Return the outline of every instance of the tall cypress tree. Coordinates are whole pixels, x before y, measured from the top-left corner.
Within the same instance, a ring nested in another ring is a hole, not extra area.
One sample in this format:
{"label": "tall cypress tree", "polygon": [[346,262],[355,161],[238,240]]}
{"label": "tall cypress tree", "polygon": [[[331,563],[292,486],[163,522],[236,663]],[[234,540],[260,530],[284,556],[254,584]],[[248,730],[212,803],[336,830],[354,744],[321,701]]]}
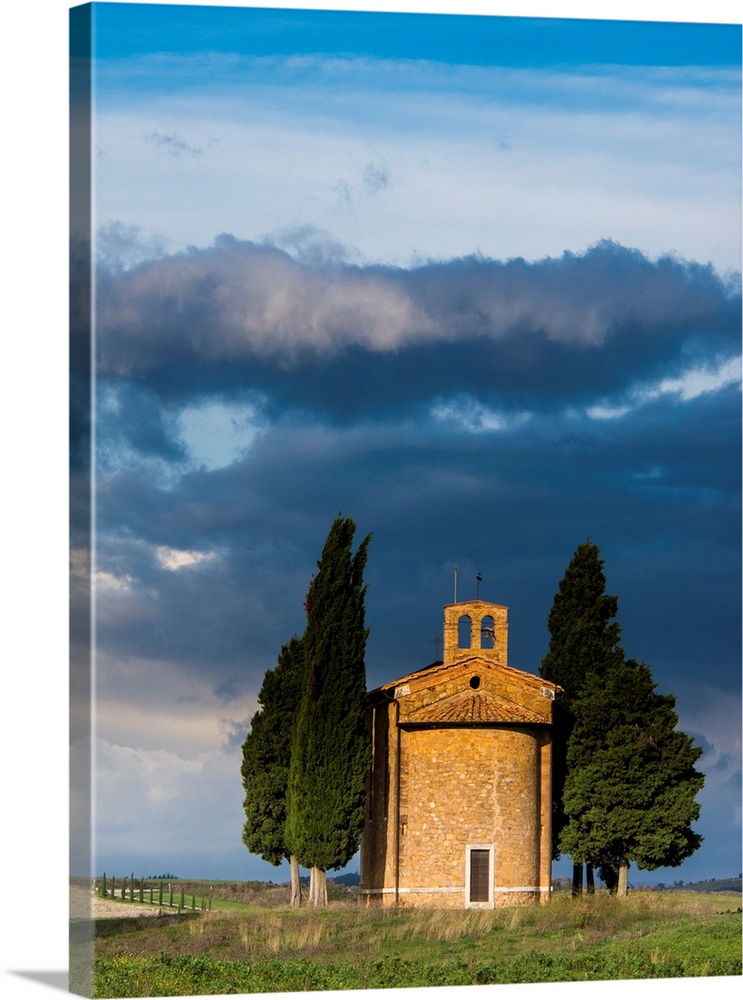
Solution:
{"label": "tall cypress tree", "polygon": [[370,536],[365,537],[354,556],[352,550],[355,523],[339,514],[330,528],[307,599],[307,627],[303,638],[305,658],[305,685],[297,720],[287,787],[287,843],[302,865],[311,869],[310,902],[317,907],[327,902],[325,871],[346,865],[358,848],[364,823],[364,786],[371,762],[371,751],[364,723],[366,684],[364,656],[368,630],[365,626],[365,589],[363,578]]}
{"label": "tall cypress tree", "polygon": [[286,845],[286,792],[296,718],[303,688],[305,664],[302,640],[295,636],[282,647],[275,669],[266,671],[259,695],[259,709],[252,718],[250,728],[242,747],[242,777],[245,796],[243,803],[246,819],[243,830],[243,841],[249,850],[275,866],[288,858],[291,869],[291,905],[299,905],[301,896],[297,859]]}
{"label": "tall cypress tree", "polygon": [[[616,596],[606,594],[606,580],[599,548],[587,538],[576,550],[559,585],[548,619],[550,638],[549,649],[541,664],[539,675],[563,687],[563,692],[555,703],[553,733],[553,849],[555,857],[560,857],[559,837],[566,820],[562,802],[567,766],[567,754],[575,719],[574,704],[589,677],[602,675],[624,661],[624,653],[619,645],[620,625],[613,620],[617,615],[618,600]],[[579,892],[582,886],[582,864],[575,862],[572,891]],[[588,867],[589,889],[592,884],[592,868]]]}
{"label": "tall cypress tree", "polygon": [[560,847],[575,859],[600,863],[603,877],[619,896],[626,895],[629,862],[649,871],[661,866],[676,866],[698,849],[702,838],[690,828],[701,812],[695,797],[704,784],[704,776],[694,766],[702,753],[689,736],[678,730],[674,696],[657,694],[649,667],[631,659],[613,667],[601,677],[589,676],[580,695],[574,700],[574,724],[567,755],[568,768],[563,797],[566,821],[560,836]]}

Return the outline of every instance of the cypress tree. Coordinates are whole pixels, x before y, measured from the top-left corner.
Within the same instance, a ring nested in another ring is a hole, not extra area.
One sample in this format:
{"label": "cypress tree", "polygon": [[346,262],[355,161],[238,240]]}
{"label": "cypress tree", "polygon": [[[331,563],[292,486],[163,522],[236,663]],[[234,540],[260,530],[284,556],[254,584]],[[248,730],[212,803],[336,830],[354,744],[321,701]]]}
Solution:
{"label": "cypress tree", "polygon": [[560,685],[563,689],[561,704],[569,706],[580,693],[587,675],[604,673],[613,664],[623,661],[623,653],[619,646],[620,628],[618,623],[612,621],[617,615],[618,597],[605,594],[606,580],[599,548],[587,538],[576,550],[559,585],[548,619],[550,638],[549,649],[542,661],[540,672],[541,676]]}
{"label": "cypress tree", "polygon": [[[567,766],[567,754],[574,723],[574,704],[588,677],[602,675],[614,666],[623,662],[624,654],[619,644],[620,626],[613,620],[617,615],[618,600],[616,596],[606,594],[606,580],[599,548],[587,538],[576,550],[559,585],[548,619],[550,638],[549,648],[540,666],[540,676],[563,687],[563,692],[555,703],[553,731],[553,804],[552,827],[554,857],[560,857],[560,834],[566,820],[562,802]],[[573,875],[573,893],[581,892],[583,877],[583,865],[575,861]],[[592,871],[589,867],[589,887],[592,883]]]}
{"label": "cypress tree", "polygon": [[345,866],[359,847],[364,820],[364,787],[371,763],[370,746],[364,723],[366,684],[364,656],[368,630],[365,626],[365,589],[363,578],[370,536],[366,537],[352,556],[352,545],[356,524],[339,514],[330,528],[306,602],[307,626],[303,639],[305,659],[305,683],[295,731],[287,790],[287,843],[302,865],[311,869],[310,903],[316,907],[327,904],[326,871]]}
{"label": "cypress tree", "polygon": [[275,866],[287,858],[291,863],[291,904],[298,907],[301,898],[298,863],[286,845],[286,792],[296,716],[302,693],[304,673],[304,654],[302,640],[294,635],[282,648],[275,668],[266,672],[258,698],[260,707],[251,720],[250,729],[242,746],[242,778],[245,795],[243,805],[246,817],[243,829],[243,841],[250,852],[257,854]]}
{"label": "cypress tree", "polygon": [[568,767],[563,798],[566,820],[560,836],[560,848],[577,860],[597,860],[604,880],[622,896],[626,895],[629,862],[649,871],[661,866],[676,867],[700,846],[702,838],[690,828],[701,812],[695,798],[705,779],[694,767],[702,752],[689,736],[678,730],[674,696],[657,694],[649,667],[631,659],[610,669],[604,676],[589,676],[582,692],[574,701],[574,726],[567,754]]}

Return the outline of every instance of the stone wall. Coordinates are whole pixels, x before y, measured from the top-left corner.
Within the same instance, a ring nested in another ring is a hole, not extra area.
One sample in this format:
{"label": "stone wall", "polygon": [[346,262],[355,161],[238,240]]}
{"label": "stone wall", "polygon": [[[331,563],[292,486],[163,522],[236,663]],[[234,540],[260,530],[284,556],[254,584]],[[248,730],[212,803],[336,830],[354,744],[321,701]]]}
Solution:
{"label": "stone wall", "polygon": [[394,725],[395,704],[376,707],[375,766],[369,786],[367,822],[362,849],[362,896],[369,902],[405,905],[468,906],[466,891],[467,851],[474,846],[493,850],[491,898],[488,905],[507,905],[547,898],[550,882],[550,743],[548,731],[539,727],[499,727],[419,728]]}
{"label": "stone wall", "polygon": [[[549,899],[551,875],[551,722],[556,686],[498,661],[507,649],[507,608],[475,600],[445,607],[445,663],[406,676],[371,693],[367,719],[373,750],[373,768],[367,785],[366,822],[362,843],[361,898],[369,904],[437,906],[501,906]],[[474,637],[484,615],[493,618],[495,638],[492,649],[452,647],[461,613],[472,617]],[[482,869],[479,893],[470,892],[470,865],[478,870],[486,857],[488,866]]]}
{"label": "stone wall", "polygon": [[400,812],[400,886],[407,888],[460,889],[459,898],[446,894],[441,898],[464,905],[467,847],[480,846],[493,848],[494,889],[522,888],[535,893],[539,882],[539,743],[536,733],[510,728],[463,728],[402,731],[401,748]]}
{"label": "stone wall", "polygon": [[[480,652],[488,658],[501,664],[508,664],[508,607],[483,601],[476,600],[444,606],[443,641],[443,661],[448,663],[474,652]],[[459,647],[459,619],[465,617],[471,621],[471,630],[470,645],[463,647]],[[483,618],[493,619],[493,635],[483,636],[481,626]],[[490,646],[484,644],[489,640]]]}

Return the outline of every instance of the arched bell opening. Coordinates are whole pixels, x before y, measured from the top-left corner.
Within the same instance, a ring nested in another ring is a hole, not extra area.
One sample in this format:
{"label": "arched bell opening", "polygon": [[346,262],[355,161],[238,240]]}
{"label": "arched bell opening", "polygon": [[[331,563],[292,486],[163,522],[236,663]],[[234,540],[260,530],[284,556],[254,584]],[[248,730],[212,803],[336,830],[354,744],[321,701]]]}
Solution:
{"label": "arched bell opening", "polygon": [[470,649],[472,645],[472,622],[469,615],[461,615],[458,620],[458,649]]}
{"label": "arched bell opening", "polygon": [[495,643],[495,635],[494,620],[492,616],[487,615],[482,618],[480,625],[481,640],[480,644],[480,648],[484,650],[493,650]]}

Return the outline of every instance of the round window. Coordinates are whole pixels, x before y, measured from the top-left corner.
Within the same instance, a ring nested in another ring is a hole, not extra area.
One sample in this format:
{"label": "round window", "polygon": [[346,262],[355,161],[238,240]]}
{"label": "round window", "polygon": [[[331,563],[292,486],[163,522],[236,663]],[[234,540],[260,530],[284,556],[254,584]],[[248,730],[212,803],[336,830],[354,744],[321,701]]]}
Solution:
{"label": "round window", "polygon": [[480,677],[476,675],[471,677],[469,682],[471,688],[476,689],[480,686]]}

